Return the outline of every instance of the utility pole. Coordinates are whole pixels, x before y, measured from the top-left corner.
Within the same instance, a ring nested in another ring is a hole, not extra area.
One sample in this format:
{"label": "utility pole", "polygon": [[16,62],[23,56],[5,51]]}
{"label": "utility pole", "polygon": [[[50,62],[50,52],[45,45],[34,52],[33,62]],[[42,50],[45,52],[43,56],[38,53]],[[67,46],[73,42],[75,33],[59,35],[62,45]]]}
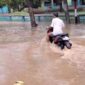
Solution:
{"label": "utility pole", "polygon": [[79,20],[77,10],[77,0],[74,0],[74,12],[75,20],[75,24],[78,24]]}
{"label": "utility pole", "polygon": [[54,5],[54,2],[55,1],[51,0],[51,9]]}

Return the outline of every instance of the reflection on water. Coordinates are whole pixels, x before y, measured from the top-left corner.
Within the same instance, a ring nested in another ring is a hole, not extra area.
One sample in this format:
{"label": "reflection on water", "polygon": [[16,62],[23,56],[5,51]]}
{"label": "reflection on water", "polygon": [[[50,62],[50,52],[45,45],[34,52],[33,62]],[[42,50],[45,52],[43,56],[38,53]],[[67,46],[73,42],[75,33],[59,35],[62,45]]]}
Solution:
{"label": "reflection on water", "polygon": [[[0,85],[12,85],[17,81],[24,81],[26,85],[30,84],[31,85],[85,85],[85,63],[84,64],[85,58],[85,44],[84,46],[85,41],[83,41],[83,43],[80,43],[82,40],[83,39],[76,39],[76,36],[79,36],[84,34],[84,31],[82,31],[82,29],[80,29],[81,26],[76,27],[78,28],[73,28],[76,26],[68,26],[67,31],[69,31],[70,35],[72,39],[76,43],[73,43],[73,47],[71,50],[65,49],[64,51],[58,50],[60,49],[51,44],[46,42],[45,36],[46,32],[46,28],[49,24],[48,22],[46,25],[44,21],[44,23],[40,23],[39,27],[38,27],[35,29],[31,30],[29,27],[28,23],[22,24],[24,25],[19,24],[15,26],[11,27],[9,27],[10,24],[8,24],[8,28],[5,26],[0,27],[0,66]],[[84,30],[84,28],[82,24],[82,26],[83,30]],[[82,46],[81,44],[82,44],[84,45]],[[14,23],[13,24],[14,26]]]}

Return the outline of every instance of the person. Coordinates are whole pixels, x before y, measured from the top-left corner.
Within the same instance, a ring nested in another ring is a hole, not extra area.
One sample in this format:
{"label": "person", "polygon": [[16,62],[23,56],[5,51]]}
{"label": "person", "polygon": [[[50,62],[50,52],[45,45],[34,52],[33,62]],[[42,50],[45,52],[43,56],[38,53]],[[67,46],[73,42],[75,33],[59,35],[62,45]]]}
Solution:
{"label": "person", "polygon": [[58,35],[63,34],[64,33],[63,29],[65,28],[65,24],[64,24],[63,20],[58,17],[58,13],[53,13],[54,19],[53,17],[52,22],[49,28],[48,27],[47,36],[47,40],[52,42],[52,37]]}

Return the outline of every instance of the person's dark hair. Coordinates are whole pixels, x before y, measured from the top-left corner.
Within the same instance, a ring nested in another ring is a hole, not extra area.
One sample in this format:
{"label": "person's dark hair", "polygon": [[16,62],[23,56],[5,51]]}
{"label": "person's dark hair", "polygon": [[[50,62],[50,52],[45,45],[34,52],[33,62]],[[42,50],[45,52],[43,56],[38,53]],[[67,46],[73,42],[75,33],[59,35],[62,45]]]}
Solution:
{"label": "person's dark hair", "polygon": [[56,17],[58,17],[58,13],[54,13],[52,14]]}

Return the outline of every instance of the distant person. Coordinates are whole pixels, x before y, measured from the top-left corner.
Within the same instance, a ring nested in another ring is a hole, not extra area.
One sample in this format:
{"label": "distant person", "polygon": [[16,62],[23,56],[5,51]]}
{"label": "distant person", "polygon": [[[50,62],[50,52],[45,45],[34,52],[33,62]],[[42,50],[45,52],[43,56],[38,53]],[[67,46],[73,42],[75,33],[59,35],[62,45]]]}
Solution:
{"label": "distant person", "polygon": [[47,35],[47,39],[49,42],[49,38],[50,39],[54,36],[59,35],[64,33],[63,30],[63,29],[65,26],[64,22],[63,21],[63,20],[58,17],[58,13],[55,13],[53,14],[54,18],[53,17],[52,22],[49,28],[48,27]]}

